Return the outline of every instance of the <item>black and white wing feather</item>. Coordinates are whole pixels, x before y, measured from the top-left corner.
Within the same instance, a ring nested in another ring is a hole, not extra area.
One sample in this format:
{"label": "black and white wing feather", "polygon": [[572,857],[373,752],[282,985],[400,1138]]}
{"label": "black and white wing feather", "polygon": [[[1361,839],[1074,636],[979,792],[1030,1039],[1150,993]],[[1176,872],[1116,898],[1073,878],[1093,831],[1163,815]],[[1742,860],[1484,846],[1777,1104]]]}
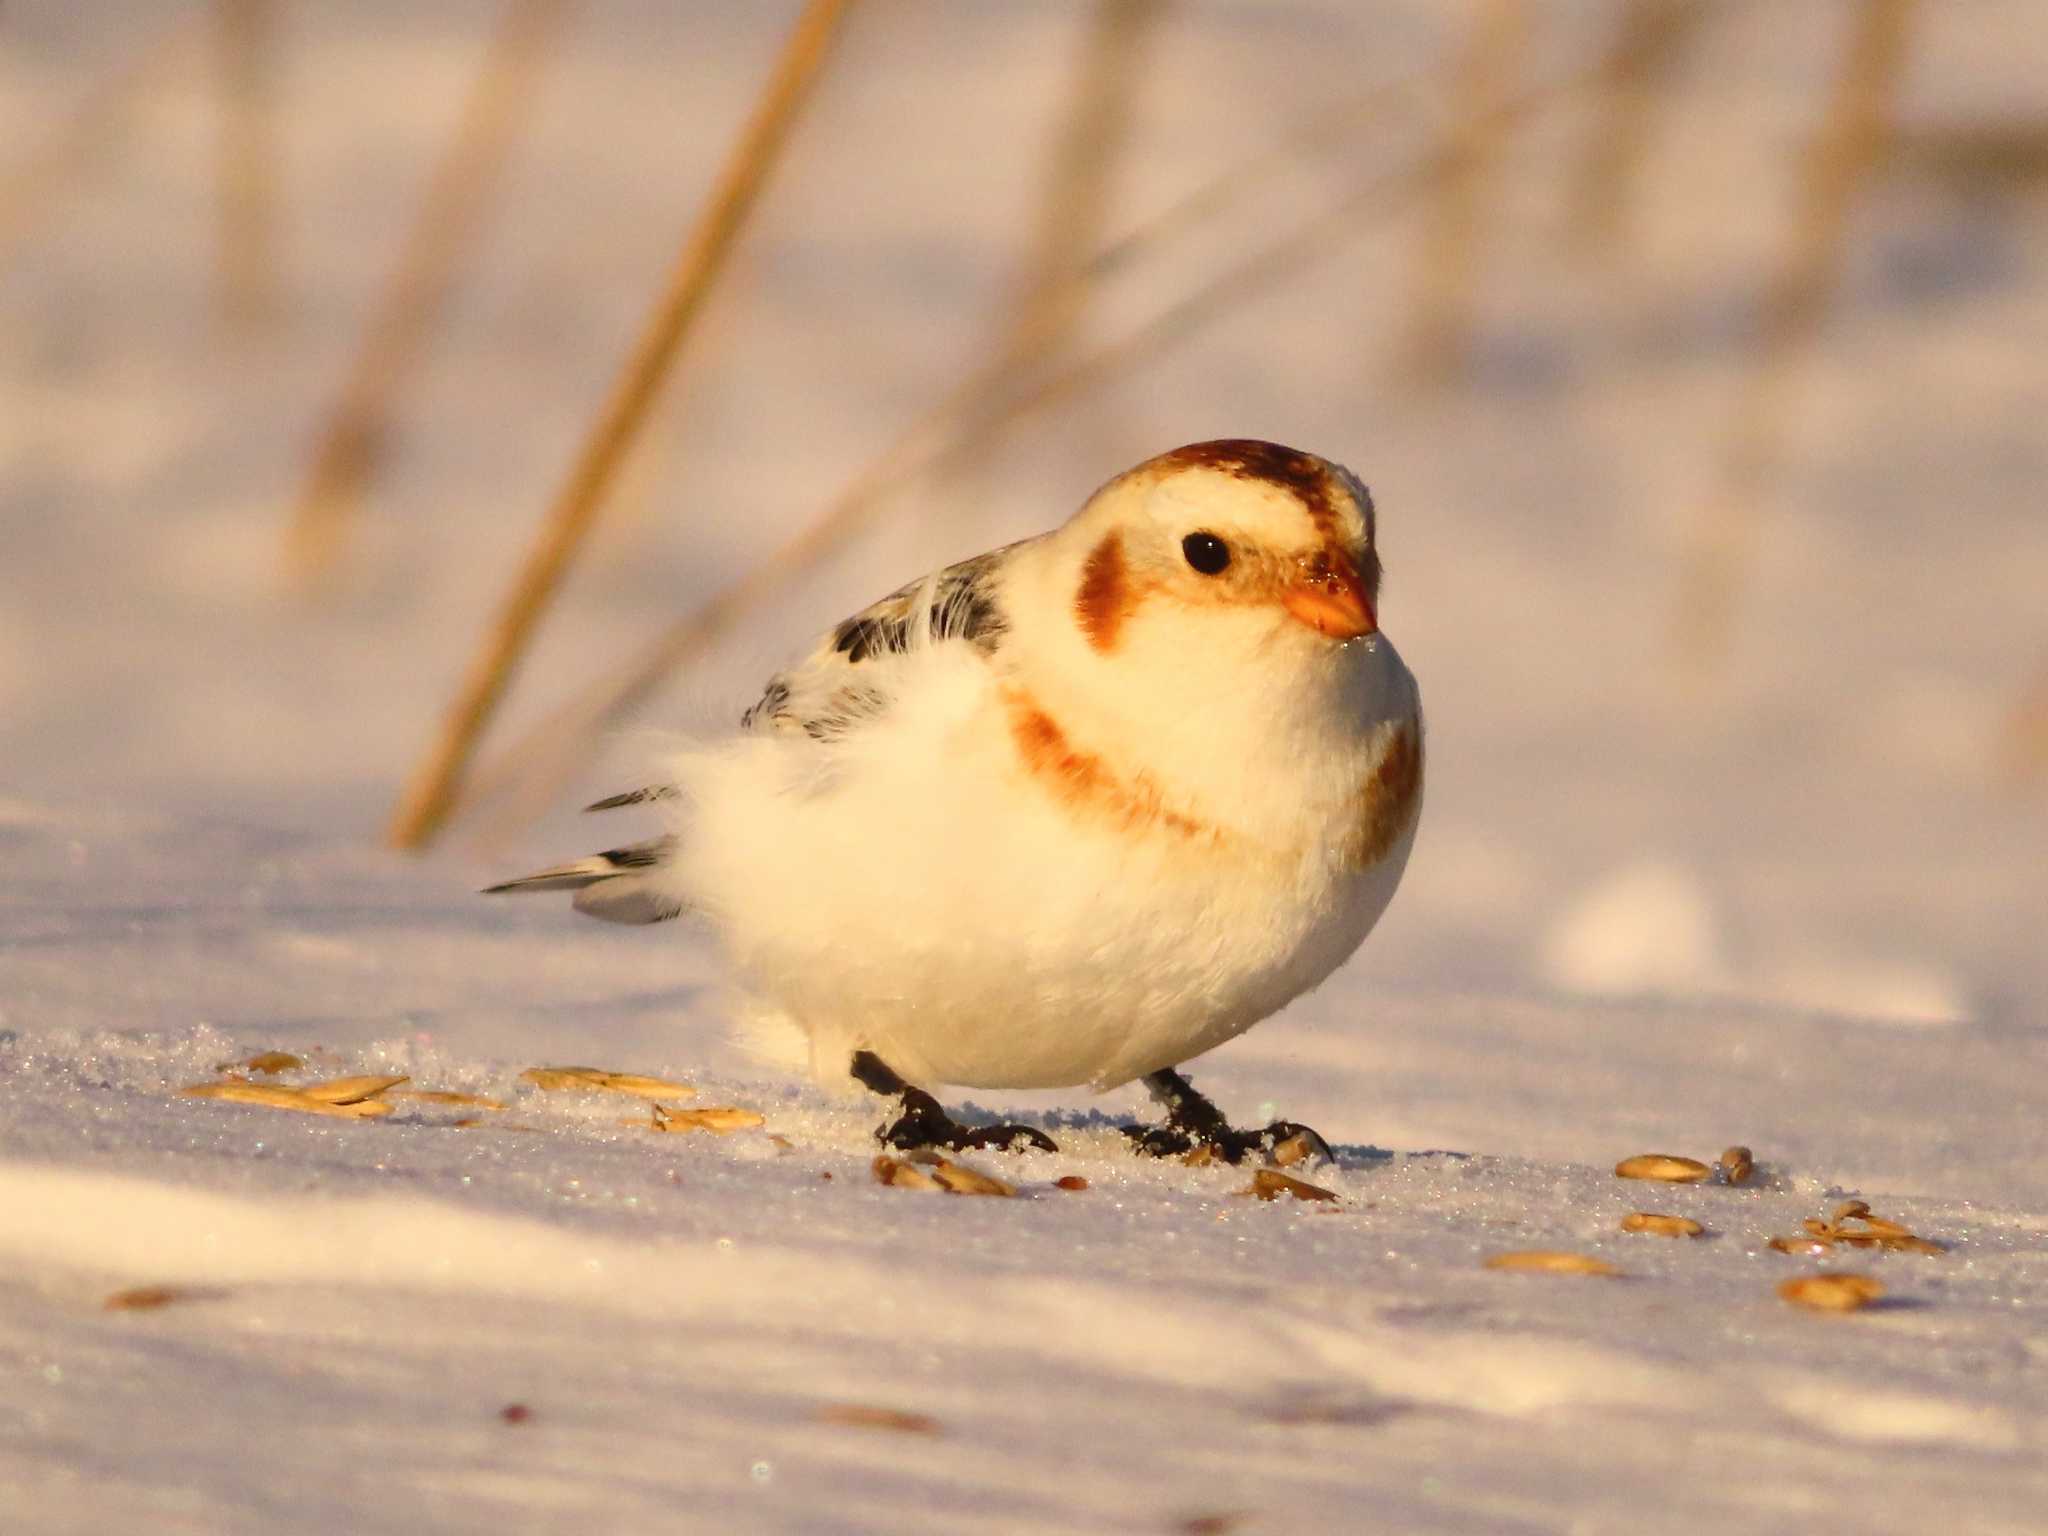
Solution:
{"label": "black and white wing feather", "polygon": [[891,662],[925,645],[966,644],[986,657],[996,657],[1010,628],[1001,597],[1001,575],[1015,545],[954,564],[896,591],[843,621],[827,634],[803,661],[771,678],[760,700],[741,719],[744,730],[800,732],[821,743],[841,738],[888,713],[903,670]]}
{"label": "black and white wing feather", "polygon": [[566,890],[575,891],[574,909],[612,922],[646,924],[672,919],[682,912],[684,904],[665,888],[660,873],[679,843],[675,835],[668,835],[618,848],[486,888],[485,894],[515,893]]}

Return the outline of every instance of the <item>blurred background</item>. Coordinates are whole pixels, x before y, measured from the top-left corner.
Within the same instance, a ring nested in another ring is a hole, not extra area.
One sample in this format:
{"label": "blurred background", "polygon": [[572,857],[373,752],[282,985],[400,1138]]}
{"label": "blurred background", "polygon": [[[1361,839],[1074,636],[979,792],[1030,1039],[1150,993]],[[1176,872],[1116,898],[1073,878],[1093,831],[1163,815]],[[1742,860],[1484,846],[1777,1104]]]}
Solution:
{"label": "blurred background", "polygon": [[456,902],[479,880],[637,833],[575,820],[576,805],[641,781],[652,729],[724,726],[819,629],[918,572],[1061,521],[1100,481],[1152,453],[1207,436],[1268,436],[1351,464],[1380,503],[1387,629],[1422,680],[1431,731],[1429,804],[1404,891],[1360,963],[1376,986],[1419,991],[1747,997],[1898,1022],[2038,1031],[2048,951],[2048,35],[2035,0],[1759,0],[854,3],[418,0],[9,0],[0,13],[0,813],[115,805],[170,822],[260,824],[409,857]]}

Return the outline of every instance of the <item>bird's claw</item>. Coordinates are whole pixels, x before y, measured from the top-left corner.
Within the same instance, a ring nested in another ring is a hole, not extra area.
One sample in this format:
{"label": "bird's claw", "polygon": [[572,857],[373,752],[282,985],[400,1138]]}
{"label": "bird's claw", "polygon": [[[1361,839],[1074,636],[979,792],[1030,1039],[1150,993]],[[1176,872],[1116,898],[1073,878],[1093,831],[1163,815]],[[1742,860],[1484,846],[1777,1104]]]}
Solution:
{"label": "bird's claw", "polygon": [[1021,1124],[1009,1123],[970,1129],[961,1141],[953,1144],[957,1149],[993,1149],[1007,1151],[1017,1150],[1019,1144],[1037,1150],[1055,1153],[1059,1150],[1056,1143],[1049,1137],[1035,1128]]}
{"label": "bird's claw", "polygon": [[956,1151],[981,1150],[1017,1151],[1020,1146],[1057,1153],[1057,1144],[1036,1128],[1014,1123],[970,1128],[951,1118],[931,1095],[913,1087],[902,1091],[903,1113],[877,1131],[877,1139],[886,1145],[906,1151],[937,1147]]}
{"label": "bird's claw", "polygon": [[1311,1128],[1292,1121],[1276,1121],[1260,1130],[1240,1130],[1224,1125],[1194,1129],[1177,1126],[1170,1122],[1164,1124],[1132,1126],[1123,1128],[1136,1153],[1159,1158],[1180,1157],[1204,1148],[1219,1160],[1235,1166],[1254,1154],[1270,1162],[1282,1162],[1276,1151],[1286,1143],[1300,1139],[1302,1155],[1284,1159],[1287,1164],[1306,1160],[1335,1161],[1327,1140]]}

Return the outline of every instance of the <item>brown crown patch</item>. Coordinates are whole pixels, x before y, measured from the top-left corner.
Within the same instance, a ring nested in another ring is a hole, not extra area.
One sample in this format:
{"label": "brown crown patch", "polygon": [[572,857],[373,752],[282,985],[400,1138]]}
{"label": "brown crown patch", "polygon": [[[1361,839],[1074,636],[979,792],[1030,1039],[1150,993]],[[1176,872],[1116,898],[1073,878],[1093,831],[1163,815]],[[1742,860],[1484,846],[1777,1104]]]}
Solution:
{"label": "brown crown patch", "polygon": [[1075,598],[1075,615],[1091,646],[1099,652],[1113,650],[1121,627],[1137,604],[1123,555],[1121,534],[1113,528],[1096,544],[1085,562],[1082,579]]}
{"label": "brown crown patch", "polygon": [[1075,747],[1057,722],[1028,695],[1014,691],[1009,697],[1009,724],[1020,760],[1031,777],[1048,788],[1059,801],[1074,810],[1133,831],[1159,826],[1185,837],[1216,836],[1215,828],[1167,807],[1157,787],[1141,774],[1129,781],[1123,780],[1098,756]]}
{"label": "brown crown patch", "polygon": [[[1331,468],[1312,454],[1262,440],[1226,439],[1188,445],[1160,456],[1155,462],[1162,469],[1205,468],[1240,478],[1272,484],[1289,492],[1301,503],[1322,536],[1329,539],[1338,532],[1338,514],[1333,492]],[[1369,505],[1369,496],[1361,506],[1362,514]]]}
{"label": "brown crown patch", "polygon": [[1345,867],[1356,871],[1367,869],[1386,856],[1417,815],[1423,776],[1423,756],[1419,721],[1410,721],[1397,728],[1373,770],[1367,774],[1356,796],[1356,810],[1341,852]]}

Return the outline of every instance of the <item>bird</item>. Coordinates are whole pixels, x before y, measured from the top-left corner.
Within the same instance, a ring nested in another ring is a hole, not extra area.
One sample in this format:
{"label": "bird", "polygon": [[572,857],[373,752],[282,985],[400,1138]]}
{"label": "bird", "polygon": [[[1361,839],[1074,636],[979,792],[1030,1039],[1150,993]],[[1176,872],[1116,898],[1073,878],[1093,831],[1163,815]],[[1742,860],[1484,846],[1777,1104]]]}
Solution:
{"label": "bird", "polygon": [[1226,439],[1182,445],[1115,476],[1057,528],[937,570],[844,619],[769,683],[734,731],[676,747],[657,782],[597,802],[592,811],[639,807],[663,817],[660,835],[488,888],[490,893],[571,891],[578,911],[622,923],[701,920],[720,938],[757,1028],[790,1031],[813,1076],[895,1101],[876,1137],[893,1148],[1056,1148],[1041,1128],[961,1124],[926,1087],[1112,1089],[1141,1080],[1165,1117],[1125,1131],[1141,1154],[1266,1157],[1291,1138],[1328,1157],[1322,1137],[1291,1120],[1240,1130],[1179,1069],[1314,989],[1360,946],[1391,900],[1413,848],[1423,793],[1423,728],[1418,683],[1378,624],[1382,563],[1373,498],[1339,463],[1261,439]]}

